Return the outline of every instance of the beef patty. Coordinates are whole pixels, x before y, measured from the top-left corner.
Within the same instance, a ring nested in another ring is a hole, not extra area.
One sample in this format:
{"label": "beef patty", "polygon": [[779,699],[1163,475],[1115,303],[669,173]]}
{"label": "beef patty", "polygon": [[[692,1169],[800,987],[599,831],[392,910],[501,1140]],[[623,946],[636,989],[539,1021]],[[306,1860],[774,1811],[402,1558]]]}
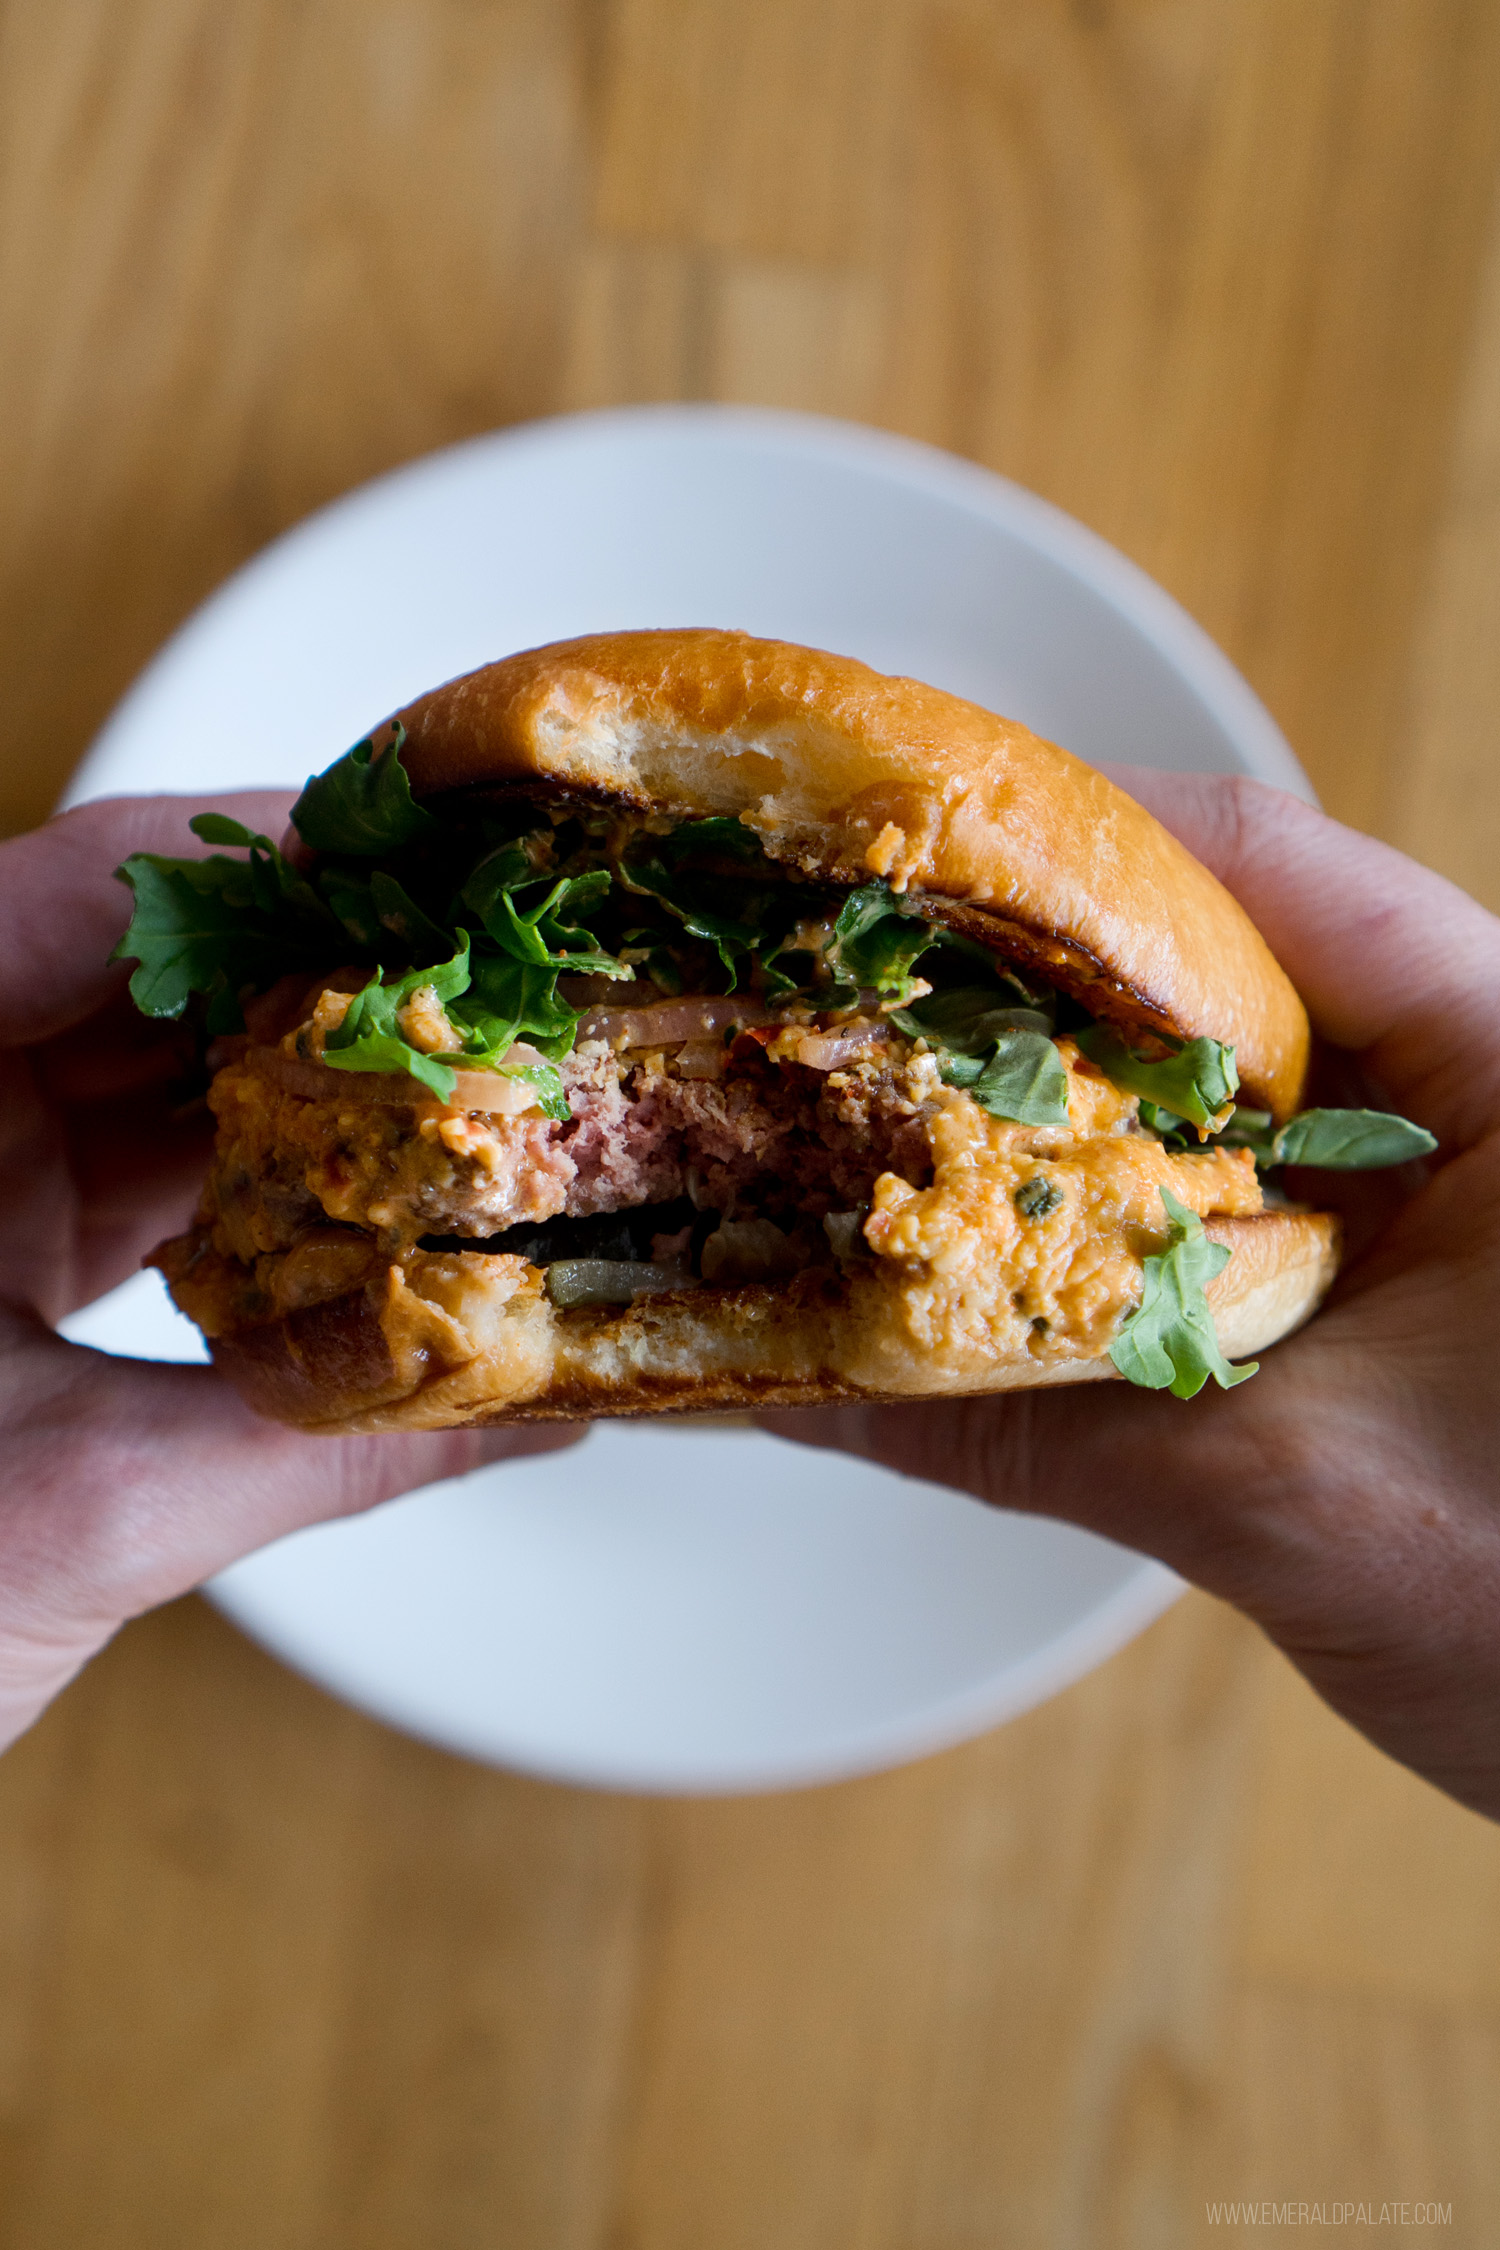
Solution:
{"label": "beef patty", "polygon": [[531,1110],[516,1117],[447,1109],[434,1100],[371,1100],[357,1082],[327,1070],[328,1090],[312,1096],[289,1088],[276,1068],[277,1049],[255,1048],[216,1075],[210,1097],[220,1128],[203,1210],[227,1251],[244,1260],[287,1247],[305,1227],[331,1219],[373,1231],[394,1252],[427,1236],[488,1238],[516,1226],[690,1199],[695,1207],[731,1215],[813,1219],[866,1204],[877,1176],[889,1172],[920,1188],[933,1176],[927,1125],[939,1083],[933,1059],[896,1039],[831,1073],[768,1058],[764,1043],[741,1036],[715,1079],[682,1076],[670,1054],[618,1055],[600,1041],[585,1042],[559,1066],[572,1115],[558,1122]]}

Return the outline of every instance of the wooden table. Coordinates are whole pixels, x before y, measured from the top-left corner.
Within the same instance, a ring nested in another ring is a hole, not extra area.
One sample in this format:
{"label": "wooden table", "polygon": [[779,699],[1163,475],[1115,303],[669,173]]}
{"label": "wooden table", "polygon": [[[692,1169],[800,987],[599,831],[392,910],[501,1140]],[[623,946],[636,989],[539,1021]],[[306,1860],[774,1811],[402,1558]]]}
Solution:
{"label": "wooden table", "polygon": [[[705,396],[811,407],[911,431],[1015,475],[1117,540],[1201,617],[1273,707],[1333,811],[1402,843],[1500,906],[1500,225],[1500,13],[1490,0],[117,0],[12,0],[0,13],[0,487],[6,820],[39,819],[110,704],[187,609],[270,535],[357,480],[448,440],[520,417],[602,402]],[[1291,2239],[1295,2230],[1211,2225],[1209,2199],[1440,2201],[1455,2245],[1500,2241],[1500,1836],[1364,1748],[1233,1615],[1194,1597],[1091,1680],[981,1743],[881,1779],[776,1799],[670,1804],[577,1793],[480,1770],[395,1737],[294,1680],[194,1601],[131,1629],[0,1768],[0,2243],[4,2250],[406,2250],[1063,2250]]]}

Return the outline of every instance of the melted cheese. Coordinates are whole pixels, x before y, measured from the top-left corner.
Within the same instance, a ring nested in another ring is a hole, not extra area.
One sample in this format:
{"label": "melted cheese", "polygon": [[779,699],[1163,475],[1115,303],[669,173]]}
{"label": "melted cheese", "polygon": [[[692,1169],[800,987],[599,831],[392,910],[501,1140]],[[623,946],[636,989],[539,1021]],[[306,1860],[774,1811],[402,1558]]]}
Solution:
{"label": "melted cheese", "polygon": [[[1070,1071],[1067,1128],[1030,1128],[990,1118],[966,1093],[945,1092],[930,1130],[935,1169],[932,1185],[917,1190],[891,1173],[878,1179],[864,1238],[877,1256],[904,1265],[903,1315],[912,1340],[925,1352],[965,1360],[1028,1349],[1040,1357],[1093,1357],[1104,1351],[1141,1287],[1141,1259],[1165,1246],[1169,1225],[1161,1188],[1202,1216],[1246,1216],[1262,1210],[1261,1192],[1250,1152],[1215,1148],[1175,1156],[1135,1127],[1136,1101],[1113,1087],[1064,1039],[1058,1044]],[[1051,1205],[1030,1217],[1017,1203],[1018,1192],[1036,1180],[1050,1185],[1056,1199],[1032,1191],[1029,1201]]]}

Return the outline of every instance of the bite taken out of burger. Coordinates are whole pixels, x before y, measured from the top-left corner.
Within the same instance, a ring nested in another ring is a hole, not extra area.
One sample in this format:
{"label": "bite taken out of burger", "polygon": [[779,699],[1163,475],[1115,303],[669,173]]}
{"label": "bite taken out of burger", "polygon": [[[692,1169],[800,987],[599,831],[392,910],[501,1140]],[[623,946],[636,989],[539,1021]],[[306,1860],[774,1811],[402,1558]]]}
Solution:
{"label": "bite taken out of burger", "polygon": [[326,1432],[964,1394],[1119,1377],[1184,1398],[1254,1373],[1247,1360],[1314,1314],[1338,1267],[1338,1222],[1279,1193],[1280,1166],[1365,1167],[1410,1161],[1434,1145],[1418,1127],[1376,1111],[1302,1109],[1310,1033],[1298,996],[1238,904],[1162,827],[1098,772],[1018,725],[945,693],[823,652],[707,629],[601,635],[513,656],[424,695],[306,785],[285,850],[215,814],[192,824],[209,857],[127,861],[135,913],[119,949],[144,1012],[199,1020],[218,1141],[195,1224],[153,1256],[226,1375],[260,1413]]}

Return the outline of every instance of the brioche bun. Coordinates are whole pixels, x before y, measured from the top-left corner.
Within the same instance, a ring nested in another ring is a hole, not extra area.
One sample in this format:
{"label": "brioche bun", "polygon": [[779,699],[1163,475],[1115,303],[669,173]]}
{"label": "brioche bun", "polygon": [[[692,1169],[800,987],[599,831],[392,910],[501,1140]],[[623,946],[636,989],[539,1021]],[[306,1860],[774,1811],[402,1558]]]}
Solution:
{"label": "brioche bun", "polygon": [[[1147,812],[1080,759],[971,703],[839,656],[708,629],[598,635],[517,655],[446,684],[394,715],[406,732],[401,757],[414,793],[452,815],[517,794],[684,819],[732,815],[752,827],[767,855],[802,874],[854,886],[882,876],[918,906],[1123,1028],[1233,1043],[1245,1098],[1284,1119],[1299,1105],[1310,1035],[1299,997],[1238,903]],[[978,1259],[959,1313],[934,1322],[931,1272],[901,1256],[815,1266],[784,1280],[676,1289],[618,1306],[559,1307],[545,1293],[542,1272],[519,1255],[408,1246],[398,1257],[345,1230],[326,1284],[304,1294],[259,1282],[252,1317],[246,1272],[208,1220],[156,1253],[178,1303],[209,1335],[215,1361],[258,1412],[311,1430],[365,1432],[499,1422],[973,1394],[1114,1377],[1108,1346],[1120,1299],[1080,1344],[1010,1317],[1012,1277]],[[1314,1312],[1338,1268],[1338,1222],[1325,1215],[1282,1208],[1206,1217],[1206,1232],[1234,1253],[1208,1293],[1226,1355],[1254,1354]],[[1135,1289],[1143,1236],[1137,1225],[1127,1266]]]}
{"label": "brioche bun", "polygon": [[[371,1254],[367,1279],[335,1296],[273,1319],[215,1333],[214,1296],[231,1277],[217,1271],[218,1255],[201,1237],[188,1236],[157,1253],[179,1304],[210,1331],[214,1361],[254,1410],[275,1420],[334,1435],[526,1421],[694,1413],[967,1395],[1115,1378],[1108,1354],[1048,1358],[1024,1346],[928,1354],[914,1340],[909,1316],[912,1283],[898,1269],[808,1273],[788,1282],[642,1298],[627,1308],[555,1308],[520,1258],[415,1252],[398,1268]],[[1207,1220],[1204,1231],[1233,1255],[1207,1293],[1222,1348],[1231,1358],[1254,1355],[1297,1328],[1315,1310],[1338,1268],[1338,1222],[1324,1214],[1271,1209],[1251,1218]]]}
{"label": "brioche bun", "polygon": [[512,656],[442,686],[397,714],[408,735],[401,755],[416,794],[521,786],[692,817],[736,815],[753,828],[768,856],[852,885],[879,874],[1120,1026],[1232,1043],[1245,1096],[1283,1121],[1300,1103],[1310,1047],[1308,1019],[1295,990],[1237,900],[1143,808],[1081,759],[975,704],[910,679],[887,677],[854,660],[738,633],[701,629],[596,635]]}

